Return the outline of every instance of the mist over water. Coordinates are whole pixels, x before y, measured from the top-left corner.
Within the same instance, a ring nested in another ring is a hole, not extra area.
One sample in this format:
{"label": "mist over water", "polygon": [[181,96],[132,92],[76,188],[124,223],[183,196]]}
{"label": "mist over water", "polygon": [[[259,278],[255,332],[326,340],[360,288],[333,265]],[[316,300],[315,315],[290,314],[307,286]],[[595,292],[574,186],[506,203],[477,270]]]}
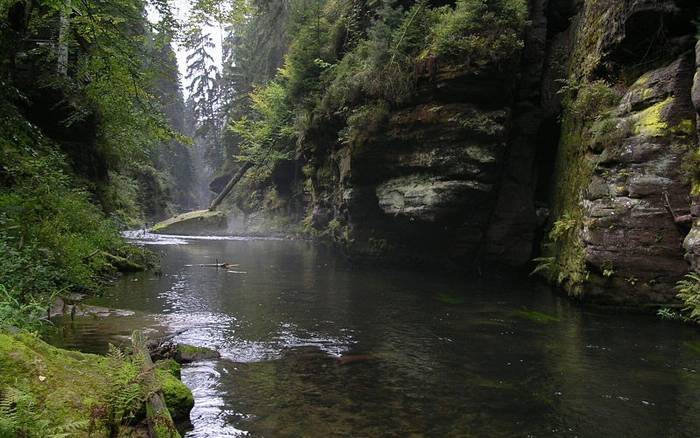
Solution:
{"label": "mist over water", "polygon": [[[157,332],[181,332],[175,340],[217,349],[223,358],[183,367],[183,381],[193,390],[197,404],[191,416],[194,427],[187,437],[251,436],[255,437],[404,436],[572,436],[587,437],[612,436],[694,436],[700,426],[699,336],[694,328],[659,321],[653,316],[616,314],[579,307],[531,282],[508,277],[473,280],[427,272],[351,267],[334,252],[307,242],[240,238],[201,238],[144,236],[141,243],[162,243],[150,247],[162,255],[162,278],[147,272],[123,277],[97,304],[137,311],[133,316],[101,320],[81,319],[63,325],[55,342],[69,347],[98,352],[106,351],[108,342],[123,342],[133,328],[148,327]],[[235,264],[226,270],[199,266],[217,261]],[[339,366],[339,357],[358,359]]]}

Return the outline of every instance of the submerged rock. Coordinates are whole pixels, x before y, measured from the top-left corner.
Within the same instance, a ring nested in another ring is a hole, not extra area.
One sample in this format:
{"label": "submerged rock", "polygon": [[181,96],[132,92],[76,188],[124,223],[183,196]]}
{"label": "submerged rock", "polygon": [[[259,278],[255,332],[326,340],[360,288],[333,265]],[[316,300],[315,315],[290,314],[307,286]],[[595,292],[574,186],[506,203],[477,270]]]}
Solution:
{"label": "submerged rock", "polygon": [[203,360],[215,359],[220,358],[220,354],[216,351],[205,347],[201,347],[185,344],[178,344],[174,358],[179,363],[190,363]]}

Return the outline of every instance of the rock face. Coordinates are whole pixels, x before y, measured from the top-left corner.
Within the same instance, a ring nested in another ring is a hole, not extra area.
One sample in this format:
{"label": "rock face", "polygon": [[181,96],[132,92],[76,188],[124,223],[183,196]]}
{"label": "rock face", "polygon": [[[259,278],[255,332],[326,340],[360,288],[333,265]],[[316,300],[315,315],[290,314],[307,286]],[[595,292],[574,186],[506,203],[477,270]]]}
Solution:
{"label": "rock face", "polygon": [[[502,84],[514,83],[514,75],[507,75],[492,89],[459,71],[447,68],[438,72],[435,82],[425,80],[423,94],[431,95],[429,90],[454,89],[454,93],[442,95],[429,103],[422,102],[391,112],[380,130],[373,132],[361,143],[343,145],[326,158],[333,182],[318,182],[319,187],[325,185],[331,190],[319,190],[318,212],[331,210],[348,225],[353,239],[346,242],[351,253],[363,256],[388,252],[401,255],[415,255],[416,249],[436,258],[455,257],[479,252],[495,202],[505,155],[511,115],[512,88]],[[489,92],[498,97],[487,103],[478,94]]]}
{"label": "rock face", "polygon": [[606,269],[614,271],[612,280],[589,288],[589,299],[601,294],[605,300],[617,295],[616,290],[629,291],[620,298],[624,302],[636,301],[640,304],[648,302],[664,302],[673,297],[673,286],[688,270],[680,250],[685,230],[676,224],[666,205],[667,201],[678,215],[688,214],[689,185],[682,169],[684,160],[695,140],[693,109],[690,103],[690,88],[694,61],[691,57],[683,56],[669,65],[644,74],[633,83],[610,119],[612,133],[597,134],[603,139],[594,142],[590,158],[595,167],[589,184],[584,193],[582,238],[585,250],[586,263],[593,269],[601,273]]}
{"label": "rock face", "polygon": [[[681,245],[688,230],[674,221],[674,216],[688,215],[690,186],[684,163],[697,146],[696,113],[691,100],[695,58],[691,47],[693,30],[689,21],[692,14],[691,3],[680,1],[585,1],[573,22],[568,86],[572,88],[562,127],[562,135],[553,185],[555,191],[549,253],[555,262],[553,277],[573,294],[589,301],[615,304],[652,305],[674,301],[674,285],[688,270]],[[658,29],[667,36],[659,41],[649,34],[649,28]]]}
{"label": "rock face", "polygon": [[[700,272],[700,218],[700,205],[698,198],[698,187],[693,187],[693,198],[691,208],[694,217],[696,218],[690,231],[686,237],[683,245],[686,251],[686,259],[690,264],[692,269],[697,272]],[[692,88],[692,102],[696,112],[696,116],[697,126],[700,126],[700,40],[695,45],[695,62],[696,62]],[[698,135],[700,139],[700,129]]]}

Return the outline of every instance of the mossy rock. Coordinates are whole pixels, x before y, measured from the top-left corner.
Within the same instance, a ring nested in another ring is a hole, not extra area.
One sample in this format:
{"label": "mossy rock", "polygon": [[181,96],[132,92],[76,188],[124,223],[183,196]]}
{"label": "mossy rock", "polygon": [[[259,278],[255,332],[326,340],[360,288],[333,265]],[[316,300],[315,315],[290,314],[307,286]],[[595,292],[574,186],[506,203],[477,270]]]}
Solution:
{"label": "mossy rock", "polygon": [[179,363],[191,363],[196,361],[205,360],[216,359],[220,357],[220,355],[217,351],[204,347],[199,347],[186,344],[178,344],[175,360]]}
{"label": "mossy rock", "polygon": [[159,369],[167,372],[179,379],[181,378],[181,366],[178,362],[173,359],[163,359],[165,360],[160,360],[155,363],[156,367]]}
{"label": "mossy rock", "polygon": [[201,235],[220,234],[226,231],[228,227],[227,219],[225,214],[219,211],[199,210],[178,215],[154,225],[151,230],[153,233],[160,234],[189,235]]}
{"label": "mossy rock", "polygon": [[[108,392],[111,385],[109,360],[105,357],[59,349],[49,345],[33,335],[25,333],[10,334],[6,332],[0,332],[0,391],[4,397],[13,392],[31,400],[35,407],[20,414],[23,420],[31,422],[34,417],[45,424],[29,424],[31,435],[38,435],[81,423],[88,424],[94,419],[93,436],[109,436],[105,417],[108,410]],[[72,432],[71,436],[88,436],[87,432],[77,430]],[[7,431],[0,430],[0,435]]]}
{"label": "mossy rock", "polygon": [[155,372],[163,393],[164,399],[174,423],[181,423],[189,420],[189,414],[194,405],[194,398],[192,393],[189,388],[185,385],[172,373],[173,369],[164,369],[157,368]]}
{"label": "mossy rock", "polygon": [[[3,418],[0,422],[0,436],[49,436],[59,434],[72,437],[111,436],[116,429],[119,436],[140,436],[142,425],[113,424],[110,414],[115,397],[114,388],[120,387],[119,366],[124,360],[56,348],[41,340],[35,335],[24,332],[0,330],[0,398],[20,399],[22,408],[18,408],[16,418]],[[180,366],[172,361],[165,361],[156,368],[156,375],[170,413],[175,421],[182,423],[187,421],[194,402],[192,392],[176,377]]]}

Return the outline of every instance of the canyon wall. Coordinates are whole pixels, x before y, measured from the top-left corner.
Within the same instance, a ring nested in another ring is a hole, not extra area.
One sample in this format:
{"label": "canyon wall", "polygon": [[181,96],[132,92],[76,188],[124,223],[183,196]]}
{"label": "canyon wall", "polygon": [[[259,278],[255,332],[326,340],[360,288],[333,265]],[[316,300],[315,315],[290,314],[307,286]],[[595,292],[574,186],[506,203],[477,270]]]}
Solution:
{"label": "canyon wall", "polygon": [[365,106],[363,131],[349,134],[346,120],[314,117],[299,140],[300,151],[283,172],[276,168],[278,195],[294,192],[308,231],[331,238],[353,259],[363,261],[391,260],[406,265],[449,266],[472,273],[505,266],[536,269],[571,295],[587,301],[615,305],[654,306],[675,302],[675,283],[691,269],[700,266],[700,221],[695,220],[698,168],[697,110],[700,106],[700,55],[696,55],[698,4],[692,0],[530,0],[528,25],[518,61],[507,64],[482,63],[476,69],[469,59],[423,58],[416,66],[417,85],[412,97],[397,105]]}

